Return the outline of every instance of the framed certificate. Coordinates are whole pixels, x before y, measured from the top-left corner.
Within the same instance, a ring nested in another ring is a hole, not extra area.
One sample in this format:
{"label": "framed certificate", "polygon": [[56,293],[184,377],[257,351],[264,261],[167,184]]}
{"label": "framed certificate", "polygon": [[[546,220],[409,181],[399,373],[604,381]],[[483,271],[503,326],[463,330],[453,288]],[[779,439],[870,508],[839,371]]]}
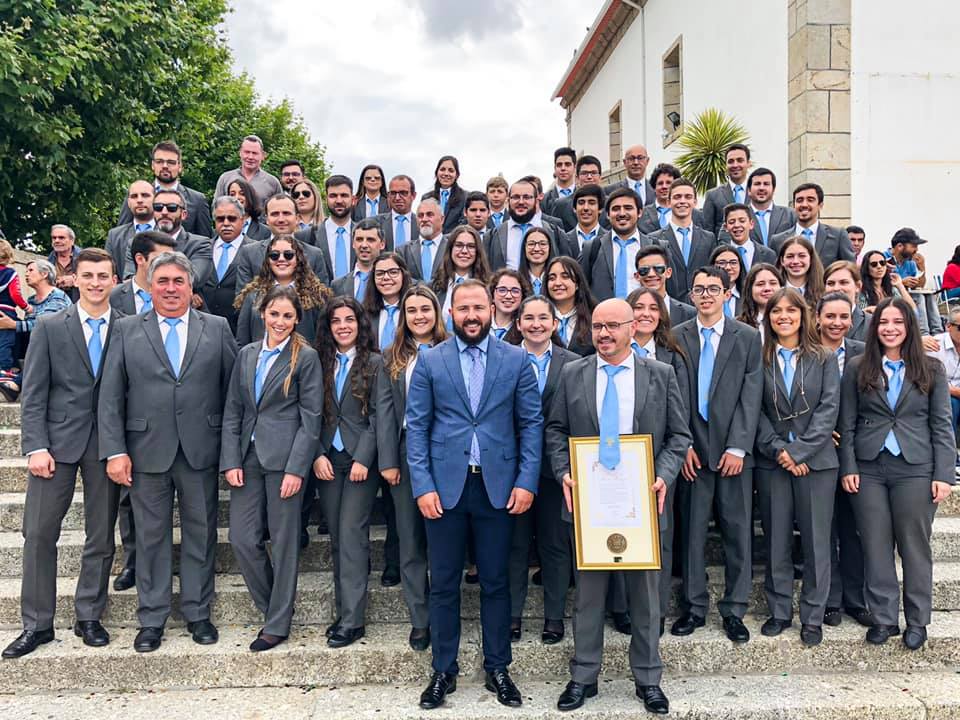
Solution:
{"label": "framed certificate", "polygon": [[657,502],[652,487],[656,480],[654,467],[653,444],[651,435],[620,435],[620,462],[614,470],[607,469],[599,461],[600,438],[596,437],[570,437],[569,442],[572,476],[575,482],[573,490],[573,510],[577,567],[581,570],[657,570],[661,568]]}

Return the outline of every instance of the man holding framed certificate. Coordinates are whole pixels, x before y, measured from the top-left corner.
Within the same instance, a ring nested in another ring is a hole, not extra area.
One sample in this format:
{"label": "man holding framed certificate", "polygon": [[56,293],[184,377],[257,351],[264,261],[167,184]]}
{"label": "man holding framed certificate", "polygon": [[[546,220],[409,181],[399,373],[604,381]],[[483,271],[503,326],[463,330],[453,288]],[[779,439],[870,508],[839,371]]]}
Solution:
{"label": "man holding framed certificate", "polygon": [[[610,568],[624,567],[633,626],[629,657],[637,693],[648,712],[667,713],[670,705],[659,685],[663,671],[659,653],[659,543],[656,527],[656,513],[662,511],[668,484],[675,482],[691,440],[679,387],[672,367],[654,360],[636,358],[629,345],[635,331],[632,309],[624,300],[610,299],[599,304],[592,315],[592,336],[598,354],[565,364],[545,432],[545,442],[555,478],[562,483],[565,501],[563,518],[574,523],[579,572],[574,613],[574,656],[571,661],[571,680],[556,703],[559,710],[579,709],[586,698],[596,696],[603,648],[604,602]],[[636,553],[643,554],[644,544],[655,561],[646,563]]]}

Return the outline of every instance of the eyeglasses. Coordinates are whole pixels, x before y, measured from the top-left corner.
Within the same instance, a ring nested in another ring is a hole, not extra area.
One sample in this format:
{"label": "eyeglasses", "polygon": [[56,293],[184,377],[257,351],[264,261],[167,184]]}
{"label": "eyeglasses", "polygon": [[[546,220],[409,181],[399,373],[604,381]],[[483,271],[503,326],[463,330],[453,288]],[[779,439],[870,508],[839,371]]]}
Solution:
{"label": "eyeglasses", "polygon": [[160,212],[164,210],[164,209],[168,212],[173,213],[181,209],[182,207],[179,203],[153,203],[153,208],[154,212]]}
{"label": "eyeglasses", "polygon": [[295,191],[291,192],[291,196],[293,199],[308,198],[313,196],[312,190],[304,190],[302,191]]}
{"label": "eyeglasses", "polygon": [[724,291],[723,286],[712,285],[710,286],[694,286],[691,291],[691,295],[698,297],[701,297],[705,295],[712,297],[719,297]]}
{"label": "eyeglasses", "polygon": [[223,216],[214,216],[214,220],[218,223],[227,222],[236,222],[240,220],[240,216],[232,215],[225,215]]}
{"label": "eyeglasses", "polygon": [[410,191],[406,190],[402,190],[400,191],[388,191],[387,194],[389,196],[396,196],[405,197],[411,195]]}
{"label": "eyeglasses", "polygon": [[151,160],[153,164],[163,166],[167,166],[172,167],[177,165],[180,161],[177,159],[155,159]]}
{"label": "eyeglasses", "polygon": [[302,177],[303,173],[298,170],[293,171],[283,171],[281,174],[282,177],[290,178],[295,177]]}
{"label": "eyeglasses", "polygon": [[661,264],[657,265],[647,266],[641,266],[637,268],[637,274],[642,277],[646,277],[652,271],[658,276],[663,276],[668,266]]}
{"label": "eyeglasses", "polygon": [[462,252],[464,251],[468,251],[472,252],[476,251],[477,246],[473,243],[463,243],[457,242],[452,245],[454,251]]}
{"label": "eyeglasses", "polygon": [[739,260],[719,260],[719,259],[714,262],[714,265],[720,268],[733,268],[739,265]]}
{"label": "eyeglasses", "polygon": [[283,251],[272,251],[267,255],[271,261],[278,261],[282,257],[283,259],[288,261],[292,260],[296,257],[296,253],[292,250],[287,250]]}
{"label": "eyeglasses", "polygon": [[649,159],[648,156],[640,155],[629,155],[625,157],[625,161],[629,163],[636,163],[645,161]]}
{"label": "eyeglasses", "polygon": [[527,242],[527,248],[539,248],[544,249],[549,247],[549,241],[544,241],[532,240]]}
{"label": "eyeglasses", "polygon": [[505,297],[509,295],[515,297],[519,297],[522,295],[522,291],[520,288],[516,288],[503,286],[497,286],[494,291],[497,295],[501,297]]}
{"label": "eyeglasses", "polygon": [[519,195],[515,194],[509,196],[509,199],[514,202],[524,201],[529,202],[534,201],[534,196],[529,194]]}
{"label": "eyeglasses", "polygon": [[374,277],[377,279],[382,279],[385,277],[396,278],[400,276],[401,272],[400,268],[394,267],[396,268],[392,268],[374,271]]}
{"label": "eyeglasses", "polygon": [[608,332],[613,333],[617,331],[622,327],[633,325],[634,320],[620,322],[612,321],[601,323],[592,323],[591,326],[593,332],[598,333],[605,330]]}

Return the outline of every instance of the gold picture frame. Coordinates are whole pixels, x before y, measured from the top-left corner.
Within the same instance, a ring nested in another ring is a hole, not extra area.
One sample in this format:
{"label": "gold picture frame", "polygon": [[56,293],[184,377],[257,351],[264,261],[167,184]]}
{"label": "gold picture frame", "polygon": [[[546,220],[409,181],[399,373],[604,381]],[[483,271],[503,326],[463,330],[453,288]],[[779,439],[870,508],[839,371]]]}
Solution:
{"label": "gold picture frame", "polygon": [[661,566],[657,499],[652,487],[656,480],[652,435],[620,435],[620,462],[615,470],[609,471],[599,463],[600,437],[570,437],[569,444],[572,476],[575,482],[573,490],[573,515],[577,569],[585,570],[659,570]]}

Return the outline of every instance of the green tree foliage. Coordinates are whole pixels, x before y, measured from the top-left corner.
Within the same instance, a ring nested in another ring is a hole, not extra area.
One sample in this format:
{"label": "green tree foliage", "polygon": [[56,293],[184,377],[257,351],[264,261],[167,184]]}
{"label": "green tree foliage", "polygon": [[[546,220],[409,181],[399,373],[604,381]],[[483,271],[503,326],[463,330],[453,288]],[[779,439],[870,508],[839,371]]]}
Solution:
{"label": "green tree foliage", "polygon": [[675,163],[684,177],[693,182],[701,196],[724,181],[726,173],[726,149],[733,143],[748,143],[749,135],[740,123],[714,108],[708,108],[686,124],[683,133],[677,141],[679,146],[684,152],[675,159]]}
{"label": "green tree foliage", "polygon": [[162,3],[146,0],[0,0],[0,224],[8,238],[21,241],[32,238],[45,247],[49,225],[62,221],[76,229],[81,245],[102,245],[108,229],[113,226],[128,183],[139,177],[150,179],[149,151],[161,139],[175,140],[184,151],[184,183],[210,196],[220,173],[239,164],[237,153],[240,139],[251,132],[262,137],[269,153],[266,168],[274,172],[288,156],[302,160],[311,179],[322,181],[326,174],[323,147],[311,141],[305,126],[288,101],[270,103],[260,100],[249,76],[232,74],[230,53],[221,30],[227,0],[172,0]]}

